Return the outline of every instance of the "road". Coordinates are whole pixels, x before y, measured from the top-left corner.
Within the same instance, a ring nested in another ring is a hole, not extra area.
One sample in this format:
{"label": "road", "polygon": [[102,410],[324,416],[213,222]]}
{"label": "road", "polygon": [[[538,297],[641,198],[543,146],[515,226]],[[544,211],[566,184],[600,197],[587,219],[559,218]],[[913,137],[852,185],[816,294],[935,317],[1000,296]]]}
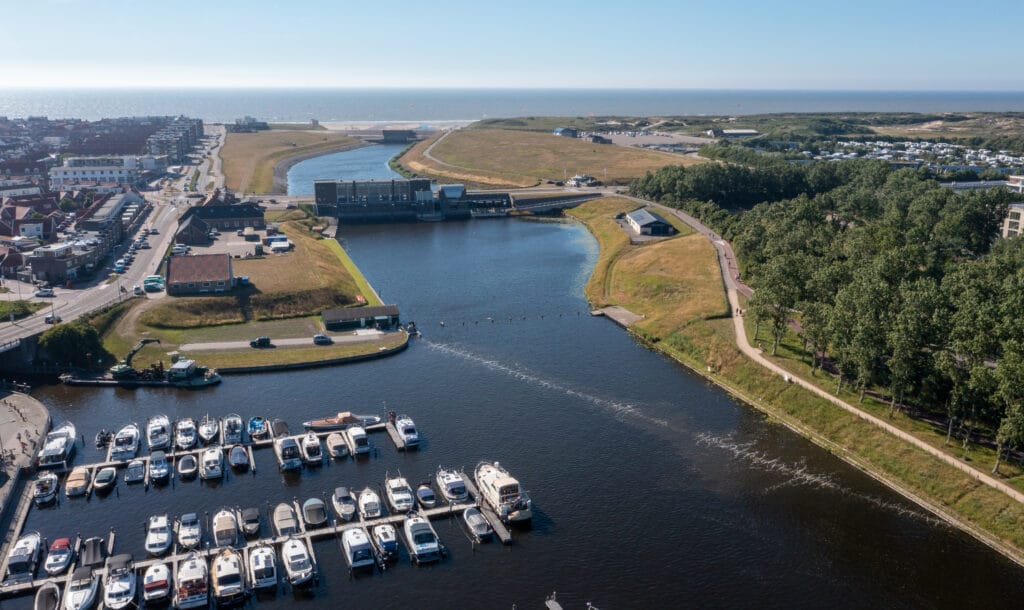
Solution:
{"label": "road", "polygon": [[[222,342],[194,343],[179,345],[179,350],[183,352],[237,349],[251,349],[249,341],[226,341]],[[373,330],[362,330],[351,334],[337,335],[329,335],[335,344],[344,343],[357,343],[375,341],[379,341],[385,336],[384,332]],[[306,346],[313,345],[311,337],[302,337],[298,338],[275,338],[272,342],[274,347],[283,346]]]}

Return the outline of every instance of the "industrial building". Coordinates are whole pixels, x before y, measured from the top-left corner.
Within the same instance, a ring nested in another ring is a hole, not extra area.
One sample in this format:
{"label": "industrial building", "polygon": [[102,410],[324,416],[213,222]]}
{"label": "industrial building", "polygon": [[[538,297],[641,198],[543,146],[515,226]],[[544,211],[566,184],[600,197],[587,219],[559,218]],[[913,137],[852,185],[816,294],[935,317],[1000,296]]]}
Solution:
{"label": "industrial building", "polygon": [[397,180],[318,180],[314,182],[315,201],[318,216],[337,216],[339,223],[436,221],[450,219],[467,219],[473,217],[475,210],[509,210],[511,203],[508,193],[472,193],[467,191],[463,185],[446,185],[435,188],[429,180],[425,179]]}
{"label": "industrial building", "polygon": [[397,305],[375,306],[326,310],[321,313],[325,329],[333,331],[339,331],[363,328],[376,328],[384,330],[397,328],[400,322],[399,317],[399,310]]}
{"label": "industrial building", "polygon": [[626,214],[626,219],[631,228],[639,235],[664,236],[669,236],[673,235],[677,232],[674,226],[659,215],[646,209],[642,208],[633,211]]}

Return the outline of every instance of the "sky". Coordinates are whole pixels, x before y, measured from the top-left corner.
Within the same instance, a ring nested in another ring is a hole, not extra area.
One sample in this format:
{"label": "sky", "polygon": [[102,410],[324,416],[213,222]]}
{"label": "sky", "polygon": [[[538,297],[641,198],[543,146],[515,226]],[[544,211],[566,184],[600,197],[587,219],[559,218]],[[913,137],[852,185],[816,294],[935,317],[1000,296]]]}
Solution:
{"label": "sky", "polygon": [[168,3],[151,0],[0,0],[0,88],[101,87],[386,87],[758,89],[873,90],[1024,90],[1024,36],[1020,36],[1020,0],[978,0],[971,2],[880,0],[703,0],[518,0],[514,2],[447,0],[295,0],[289,1],[184,0]]}

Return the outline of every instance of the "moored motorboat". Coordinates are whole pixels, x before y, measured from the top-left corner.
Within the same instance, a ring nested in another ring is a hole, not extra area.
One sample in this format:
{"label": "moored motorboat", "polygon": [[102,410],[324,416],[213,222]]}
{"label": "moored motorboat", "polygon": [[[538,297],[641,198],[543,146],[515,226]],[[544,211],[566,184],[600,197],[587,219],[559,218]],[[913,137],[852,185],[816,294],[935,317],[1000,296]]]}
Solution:
{"label": "moored motorboat", "polygon": [[364,428],[360,426],[356,425],[346,428],[344,432],[349,451],[353,456],[363,456],[368,455],[370,451],[370,447],[368,438]]}
{"label": "moored motorboat", "polygon": [[300,442],[302,453],[302,457],[304,462],[309,465],[321,465],[323,458],[322,449],[319,437],[311,431],[302,437]]}
{"label": "moored motorboat", "polygon": [[179,563],[177,573],[173,603],[179,609],[199,608],[208,606],[209,602],[208,581],[208,567],[205,559],[198,552],[191,552]]}
{"label": "moored motorboat", "polygon": [[67,422],[46,435],[37,457],[37,463],[40,468],[59,467],[65,466],[74,454],[77,440],[76,428],[72,423]]}
{"label": "moored motorboat", "polygon": [[314,420],[303,422],[303,426],[308,429],[318,432],[324,432],[345,429],[355,425],[364,426],[380,423],[381,418],[373,415],[360,415],[349,412],[339,412],[336,415]]}
{"label": "moored motorboat", "polygon": [[374,558],[373,551],[368,537],[365,531],[359,526],[344,530],[342,537],[342,543],[346,560],[351,570],[355,570],[368,568],[372,569],[376,562]]}
{"label": "moored motorboat", "polygon": [[379,496],[377,493],[368,487],[366,487],[359,493],[358,500],[358,507],[360,515],[363,520],[376,518],[382,516],[382,509]]}
{"label": "moored motorboat", "polygon": [[39,532],[30,532],[22,535],[8,553],[7,576],[12,579],[29,578],[34,574],[42,551],[42,540]]}
{"label": "moored motorboat", "polygon": [[134,601],[136,593],[136,577],[132,555],[126,553],[109,557],[106,564],[106,576],[104,580],[104,607],[113,610],[120,610],[126,607]]}
{"label": "moored motorboat", "polygon": [[274,439],[274,448],[279,464],[280,470],[297,470],[302,468],[302,459],[299,447],[294,438],[290,437],[284,437]]}
{"label": "moored motorboat", "polygon": [[221,423],[223,436],[223,444],[227,445],[240,444],[243,439],[243,423],[240,415],[232,413],[224,417]]}
{"label": "moored motorboat", "polygon": [[325,503],[319,498],[314,497],[305,501],[302,506],[303,520],[307,528],[316,528],[324,526],[327,522],[327,512]]}
{"label": "moored motorboat", "polygon": [[125,461],[133,459],[136,455],[139,449],[140,441],[140,434],[138,424],[131,423],[121,428],[113,437],[110,458],[114,461]]}
{"label": "moored motorboat", "polygon": [[343,458],[348,456],[348,447],[344,437],[340,432],[332,432],[326,439],[327,450],[329,455],[334,458]]}
{"label": "moored motorboat", "polygon": [[64,572],[68,567],[74,555],[70,538],[64,537],[56,539],[49,547],[44,564],[44,568],[47,574],[51,576],[56,576]]}
{"label": "moored motorboat", "polygon": [[416,513],[410,513],[403,523],[403,527],[411,558],[418,564],[441,560],[441,546],[438,538],[428,519]]}
{"label": "moored motorboat", "polygon": [[107,492],[116,486],[117,472],[115,468],[110,466],[99,469],[93,481],[93,486],[96,491],[102,493]]}
{"label": "moored motorboat", "polygon": [[381,524],[373,527],[371,531],[371,542],[376,549],[380,558],[384,561],[393,561],[398,559],[398,548],[397,533],[395,527],[390,524]]}
{"label": "moored motorboat", "polygon": [[178,420],[176,426],[175,443],[178,448],[182,450],[190,450],[195,446],[198,436],[196,423],[192,417],[185,417]]}
{"label": "moored motorboat", "polygon": [[145,572],[143,578],[143,601],[149,604],[153,604],[160,602],[169,598],[171,591],[170,571],[166,564],[162,563],[157,563],[148,567]]}
{"label": "moored motorboat", "polygon": [[275,507],[273,514],[273,523],[277,536],[287,536],[299,532],[299,526],[296,514],[293,507],[290,504],[282,502]]}
{"label": "moored motorboat", "polygon": [[148,464],[149,470],[149,476],[150,480],[158,484],[165,483],[169,480],[170,474],[170,465],[163,450],[157,450],[152,453]]}
{"label": "moored motorboat", "polygon": [[211,572],[214,596],[215,602],[219,605],[231,604],[243,600],[245,593],[242,560],[241,556],[235,549],[225,548],[213,558],[213,566]]}
{"label": "moored motorboat", "polygon": [[167,514],[151,516],[147,523],[147,534],[145,540],[145,549],[149,554],[157,556],[162,555],[168,551],[172,543],[172,534],[169,519]]}
{"label": "moored motorboat", "polygon": [[350,521],[357,515],[357,503],[347,487],[337,487],[332,495],[332,504],[335,511],[339,518],[344,521]]}
{"label": "moored motorboat", "polygon": [[248,432],[250,439],[254,441],[267,439],[270,435],[270,425],[267,419],[261,416],[253,416],[248,423]]}
{"label": "moored motorboat", "polygon": [[424,508],[432,508],[438,505],[437,497],[429,483],[421,483],[416,490],[416,497],[420,505]]}
{"label": "moored motorboat", "polygon": [[259,590],[276,587],[278,581],[275,556],[273,549],[269,544],[262,543],[250,550],[249,557],[248,574],[250,583],[253,588]]}
{"label": "moored motorboat", "polygon": [[223,475],[223,453],[219,446],[213,446],[204,450],[202,454],[199,466],[199,477],[206,480],[220,479]]}
{"label": "moored motorboat", "polygon": [[104,565],[106,556],[105,549],[106,541],[102,538],[94,536],[86,539],[82,542],[79,560],[79,565],[98,569]]}
{"label": "moored motorboat", "polygon": [[56,500],[59,489],[59,483],[58,478],[53,472],[42,472],[33,483],[32,491],[33,501],[37,506],[45,506],[51,504]]}
{"label": "moored motorboat", "polygon": [[65,493],[68,497],[74,497],[84,495],[88,489],[90,481],[90,470],[84,466],[80,466],[73,469],[66,479],[64,487]]}
{"label": "moored motorboat", "polygon": [[420,442],[420,438],[416,427],[412,419],[406,415],[401,415],[395,420],[394,425],[400,437],[403,439],[406,449],[414,449],[418,447]]}
{"label": "moored motorboat", "polygon": [[52,581],[45,584],[37,590],[33,604],[33,610],[57,610],[60,606],[60,590],[55,582]]}
{"label": "moored motorboat", "polygon": [[133,459],[128,465],[125,470],[124,480],[128,484],[134,484],[143,482],[145,479],[146,466],[144,461],[140,459]]}
{"label": "moored motorboat", "polygon": [[259,508],[251,507],[238,510],[238,521],[241,529],[244,536],[249,537],[258,537],[261,527],[261,520]]}
{"label": "moored motorboat", "polygon": [[182,548],[189,549],[196,548],[200,544],[202,537],[202,528],[201,523],[196,513],[187,513],[180,516],[176,522],[176,531],[178,543]]}
{"label": "moored motorboat", "polygon": [[72,574],[67,585],[62,606],[63,610],[86,610],[92,607],[98,597],[100,578],[99,573],[89,566],[83,566],[75,569]]}
{"label": "moored motorboat", "polygon": [[94,441],[96,448],[104,448],[108,446],[114,437],[114,433],[105,429],[101,429],[94,437]]}
{"label": "moored motorboat", "polygon": [[146,434],[147,444],[150,451],[165,449],[169,448],[171,444],[171,427],[169,418],[165,415],[161,414],[150,416],[146,428]]}
{"label": "moored motorboat", "polygon": [[294,538],[290,538],[281,545],[281,557],[287,579],[292,586],[296,587],[307,586],[312,583],[313,575],[313,565],[306,545],[301,541]]}
{"label": "moored motorboat", "polygon": [[219,424],[217,419],[207,414],[200,422],[198,429],[198,436],[203,442],[207,444],[214,440],[219,431]]}
{"label": "moored motorboat", "polygon": [[532,516],[532,502],[527,493],[521,489],[519,482],[514,478],[497,462],[484,462],[479,463],[474,472],[474,479],[482,497],[482,501],[487,503],[503,522],[521,522],[530,520]]}
{"label": "moored motorboat", "polygon": [[493,534],[493,530],[481,512],[477,507],[473,506],[468,508],[464,511],[462,516],[467,528],[477,541],[480,542],[491,538]]}
{"label": "moored motorboat", "polygon": [[245,448],[240,445],[233,445],[228,452],[228,462],[233,469],[242,473],[250,467],[249,455]]}
{"label": "moored motorboat", "polygon": [[198,462],[195,456],[191,454],[187,454],[178,459],[177,469],[179,476],[183,479],[192,479],[198,474]]}
{"label": "moored motorboat", "polygon": [[215,514],[212,521],[212,526],[214,541],[214,545],[219,547],[234,546],[238,541],[238,527],[237,518],[233,510],[225,508]]}
{"label": "moored motorboat", "polygon": [[468,491],[462,473],[454,469],[439,467],[435,478],[438,485],[439,491],[444,500],[451,503],[467,501],[469,497]]}
{"label": "moored motorboat", "polygon": [[389,477],[385,479],[385,493],[389,504],[394,514],[406,512],[414,508],[415,502],[412,491],[406,479],[400,476],[395,477]]}

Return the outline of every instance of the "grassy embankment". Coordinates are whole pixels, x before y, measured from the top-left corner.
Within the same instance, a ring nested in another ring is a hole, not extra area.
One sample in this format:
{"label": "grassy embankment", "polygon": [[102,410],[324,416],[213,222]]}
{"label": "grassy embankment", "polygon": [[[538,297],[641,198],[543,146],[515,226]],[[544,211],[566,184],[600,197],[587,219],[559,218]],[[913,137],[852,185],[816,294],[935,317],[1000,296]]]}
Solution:
{"label": "grassy embankment", "polygon": [[398,162],[407,172],[448,182],[462,182],[472,186],[491,188],[518,188],[534,186],[546,181],[559,181],[578,173],[591,175],[608,184],[625,184],[647,172],[672,164],[686,165],[702,162],[695,158],[629,147],[595,144],[579,139],[566,138],[544,133],[498,129],[465,129],[453,131],[429,152],[435,159],[428,158],[424,153],[440,136],[418,143],[401,156]]}
{"label": "grassy embankment", "polygon": [[0,301],[0,322],[10,321],[12,312],[15,320],[29,316],[42,309],[49,306],[47,303],[21,300],[13,301]]}
{"label": "grassy embankment", "polygon": [[[246,341],[256,336],[267,335],[273,338],[308,337],[323,330],[319,314],[324,309],[357,305],[361,296],[368,304],[379,304],[368,283],[335,240],[323,239],[308,229],[319,222],[298,210],[268,213],[268,220],[281,222],[281,229],[295,245],[290,253],[232,261],[235,276],[250,276],[251,286],[236,289],[230,296],[170,297],[159,299],[135,299],[130,307],[112,313],[117,323],[105,322],[104,345],[111,353],[121,356],[142,337],[160,338],[161,343],[148,345],[137,355],[134,364],[139,368],[168,358],[167,354],[188,343]],[[257,355],[254,350],[201,351],[195,354],[204,363],[220,367],[322,360],[378,351],[379,347],[390,347],[405,340],[402,334],[389,337],[383,341],[325,346],[280,347]]]}
{"label": "grassy embankment", "polygon": [[[587,203],[569,213],[583,221],[600,242],[601,255],[585,292],[593,304],[615,303],[647,317],[630,328],[651,345],[692,368],[741,399],[802,434],[823,447],[964,527],[995,547],[1020,561],[1024,558],[1024,506],[915,447],[901,441],[794,384],[790,384],[744,356],[736,346],[732,321],[728,316],[717,259],[712,246],[704,238],[695,235],[635,248],[618,236],[613,214],[636,207],[632,202],[601,200]],[[689,239],[696,243],[687,248],[682,245]]]}
{"label": "grassy embankment", "polygon": [[274,181],[274,168],[276,164],[291,157],[321,152],[325,153],[347,149],[361,145],[361,141],[346,135],[315,130],[275,130],[252,133],[229,133],[220,154],[227,188],[238,192],[259,193],[273,193]]}

